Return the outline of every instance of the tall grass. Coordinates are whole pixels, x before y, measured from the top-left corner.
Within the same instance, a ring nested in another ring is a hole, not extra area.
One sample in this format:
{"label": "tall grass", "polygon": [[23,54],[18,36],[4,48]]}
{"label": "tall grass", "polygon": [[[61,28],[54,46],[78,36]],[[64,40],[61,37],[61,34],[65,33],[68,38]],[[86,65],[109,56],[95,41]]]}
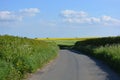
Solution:
{"label": "tall grass", "polygon": [[81,51],[89,55],[95,56],[96,57],[104,61],[109,65],[115,70],[119,73],[120,73],[120,37],[103,37],[105,38],[101,38],[91,39],[83,41],[79,41],[75,44],[74,49]]}
{"label": "tall grass", "polygon": [[103,47],[104,46],[102,46],[93,50],[95,51],[93,52],[96,57],[103,60],[107,63],[118,72],[120,72],[120,44],[116,45],[118,44],[114,45],[107,45]]}
{"label": "tall grass", "polygon": [[52,59],[56,57],[57,56],[58,48],[56,44],[54,43],[41,41],[25,38],[16,37],[12,36],[4,35],[6,36],[0,36],[0,80],[18,80],[22,79],[25,75],[26,73],[30,73],[35,71],[39,68],[43,67],[43,65],[50,61]]}

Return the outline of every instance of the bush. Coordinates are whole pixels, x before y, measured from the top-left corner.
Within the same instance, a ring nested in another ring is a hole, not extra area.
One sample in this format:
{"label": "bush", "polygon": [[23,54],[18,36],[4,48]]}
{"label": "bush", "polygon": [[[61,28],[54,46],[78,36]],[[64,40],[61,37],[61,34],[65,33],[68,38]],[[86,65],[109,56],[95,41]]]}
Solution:
{"label": "bush", "polygon": [[[57,56],[58,48],[56,44],[54,43],[46,42],[38,40],[31,39],[25,38],[16,37],[12,36],[4,35],[6,36],[0,36],[0,60],[2,61],[1,64],[3,66],[5,66],[5,67],[0,67],[0,70],[4,69],[2,70],[8,71],[15,72],[13,73],[6,72],[3,74],[1,70],[0,75],[1,74],[2,74],[4,75],[2,76],[7,76],[7,77],[5,77],[6,80],[10,80],[12,79],[13,80],[13,76],[11,77],[10,78],[9,75],[14,75],[18,76],[16,80],[19,80],[19,78],[23,78],[24,77],[26,73],[30,73],[35,71],[39,68],[41,68],[41,67],[52,59],[53,59]],[[5,65],[5,64],[9,64],[11,66],[6,66]],[[10,79],[7,79],[8,76],[9,77]],[[0,79],[0,80],[4,80],[5,79]],[[8,70],[9,69],[11,70]]]}
{"label": "bush", "polygon": [[[20,78],[20,76],[19,71],[16,70],[13,66],[13,65],[4,61],[1,61],[0,59],[0,80],[12,80],[10,79],[15,80],[19,80]],[[14,77],[13,78],[13,76],[14,76]]]}
{"label": "bush", "polygon": [[108,45],[104,47],[101,47],[94,49],[94,55],[100,59],[102,59],[103,60],[116,70],[118,72],[120,72],[120,44],[118,45],[112,45],[108,46]]}
{"label": "bush", "polygon": [[115,70],[119,73],[120,73],[120,37],[106,37],[102,38],[99,38],[91,39],[83,41],[80,41],[76,42],[75,47],[74,45],[74,49],[81,51],[85,53],[96,57],[104,61],[109,65]]}

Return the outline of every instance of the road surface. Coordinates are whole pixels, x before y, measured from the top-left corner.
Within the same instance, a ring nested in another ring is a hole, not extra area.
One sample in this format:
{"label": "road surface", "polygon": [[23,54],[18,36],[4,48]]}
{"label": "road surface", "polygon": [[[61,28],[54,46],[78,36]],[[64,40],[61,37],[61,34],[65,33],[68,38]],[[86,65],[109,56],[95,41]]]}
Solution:
{"label": "road surface", "polygon": [[60,52],[58,58],[48,65],[48,66],[41,70],[37,72],[30,76],[27,80],[120,80],[120,76],[119,76],[106,65],[102,62],[93,58],[87,56],[74,51],[64,50],[60,50]]}

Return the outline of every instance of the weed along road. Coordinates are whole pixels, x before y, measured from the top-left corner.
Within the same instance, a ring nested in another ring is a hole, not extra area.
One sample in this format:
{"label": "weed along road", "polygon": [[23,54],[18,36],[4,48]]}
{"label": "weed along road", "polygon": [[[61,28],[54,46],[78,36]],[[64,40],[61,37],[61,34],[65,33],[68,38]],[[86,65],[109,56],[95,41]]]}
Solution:
{"label": "weed along road", "polygon": [[31,77],[27,80],[120,80],[120,76],[119,76],[106,65],[102,62],[91,57],[89,57],[85,55],[79,53],[78,55],[78,53],[74,51],[64,50],[60,50],[60,52],[58,58],[48,65],[48,66],[41,70],[31,75]]}

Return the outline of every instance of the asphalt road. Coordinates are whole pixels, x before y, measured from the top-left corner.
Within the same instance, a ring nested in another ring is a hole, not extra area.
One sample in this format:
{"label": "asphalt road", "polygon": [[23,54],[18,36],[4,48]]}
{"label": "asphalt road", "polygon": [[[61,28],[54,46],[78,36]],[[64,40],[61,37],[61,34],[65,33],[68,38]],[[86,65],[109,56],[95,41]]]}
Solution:
{"label": "asphalt road", "polygon": [[112,70],[106,65],[105,66],[104,62],[97,60],[91,57],[89,57],[85,55],[79,53],[78,55],[78,53],[74,51],[64,50],[60,50],[58,58],[51,63],[46,67],[44,69],[40,70],[37,72],[31,75],[32,76],[27,79],[28,80],[120,80],[120,76],[119,76]]}

